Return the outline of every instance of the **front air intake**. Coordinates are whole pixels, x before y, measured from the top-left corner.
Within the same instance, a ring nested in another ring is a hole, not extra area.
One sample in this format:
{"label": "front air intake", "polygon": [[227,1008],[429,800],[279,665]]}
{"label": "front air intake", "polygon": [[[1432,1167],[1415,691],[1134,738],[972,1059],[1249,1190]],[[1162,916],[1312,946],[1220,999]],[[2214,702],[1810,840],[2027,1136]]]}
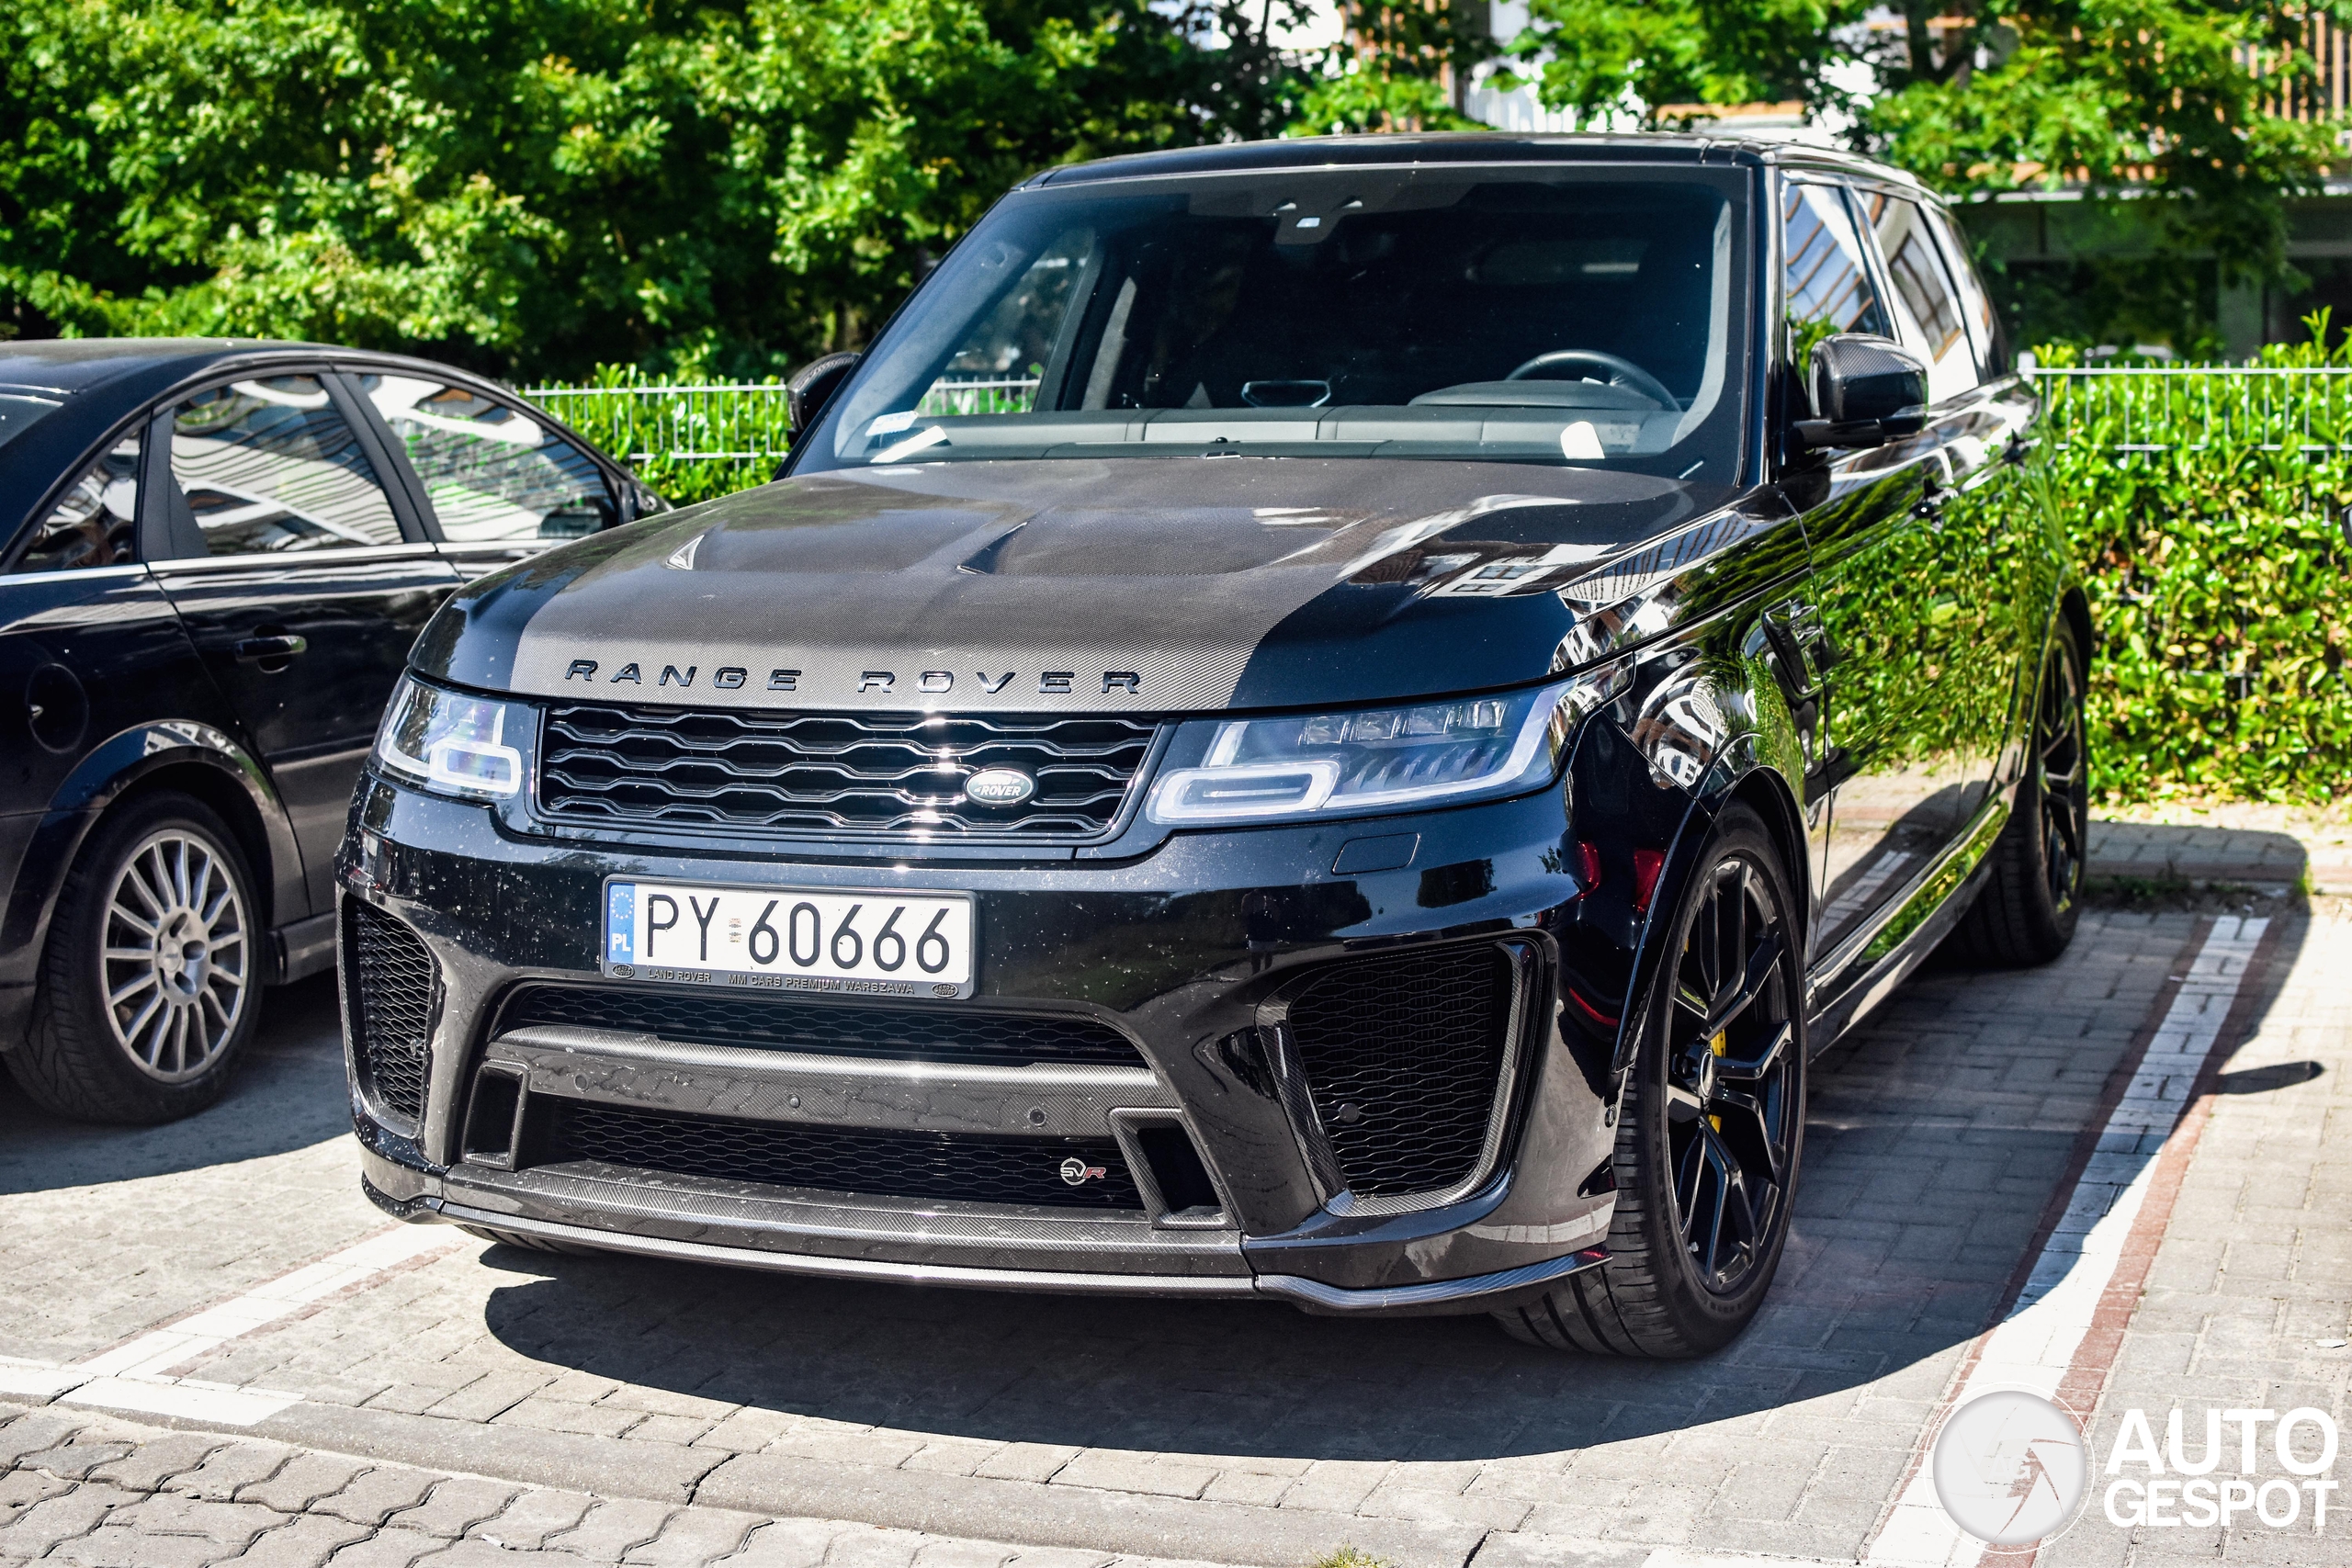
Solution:
{"label": "front air intake", "polygon": [[659,1113],[537,1094],[529,1116],[539,1124],[530,1141],[535,1167],[585,1160],[638,1170],[859,1196],[1099,1210],[1141,1210],[1143,1201],[1117,1145],[1110,1139],[1035,1138],[842,1127]]}
{"label": "front air intake", "polygon": [[426,1093],[429,1038],[435,963],[416,934],[401,920],[356,900],[347,903],[345,953],[353,1058],[362,1091],[381,1109],[421,1125]]}
{"label": "front air intake", "polygon": [[1513,1027],[1516,965],[1502,947],[1458,946],[1335,964],[1317,975],[1289,1002],[1286,1029],[1319,1122],[1351,1194],[1360,1201],[1447,1193],[1483,1175],[1498,1118]]}

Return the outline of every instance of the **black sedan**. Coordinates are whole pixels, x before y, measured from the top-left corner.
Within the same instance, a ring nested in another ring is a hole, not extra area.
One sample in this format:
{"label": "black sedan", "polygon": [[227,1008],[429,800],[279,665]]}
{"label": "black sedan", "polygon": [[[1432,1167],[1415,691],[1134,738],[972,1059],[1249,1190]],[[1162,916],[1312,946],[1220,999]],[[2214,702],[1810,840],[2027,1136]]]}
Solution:
{"label": "black sedan", "polygon": [[334,963],[333,863],[355,780],[415,633],[462,582],[553,544],[667,508],[624,468],[493,383],[428,362],[312,345],[215,340],[85,340],[0,346],[0,1055],[30,1097],[59,1114],[141,1122],[186,1115],[219,1098],[254,1025],[263,986],[301,977]]}

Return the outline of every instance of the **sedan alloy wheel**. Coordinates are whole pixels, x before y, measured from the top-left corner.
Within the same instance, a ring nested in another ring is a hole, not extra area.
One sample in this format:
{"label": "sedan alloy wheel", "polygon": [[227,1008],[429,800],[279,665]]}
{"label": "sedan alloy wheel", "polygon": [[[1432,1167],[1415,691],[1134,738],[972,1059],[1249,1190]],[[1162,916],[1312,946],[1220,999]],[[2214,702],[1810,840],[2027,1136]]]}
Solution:
{"label": "sedan alloy wheel", "polygon": [[198,1077],[215,1062],[232,1037],[249,1001],[251,945],[248,916],[238,888],[209,844],[184,829],[169,828],[150,835],[119,868],[108,900],[100,964],[108,1018],[116,1042],[140,1071],[162,1083],[182,1083]]}

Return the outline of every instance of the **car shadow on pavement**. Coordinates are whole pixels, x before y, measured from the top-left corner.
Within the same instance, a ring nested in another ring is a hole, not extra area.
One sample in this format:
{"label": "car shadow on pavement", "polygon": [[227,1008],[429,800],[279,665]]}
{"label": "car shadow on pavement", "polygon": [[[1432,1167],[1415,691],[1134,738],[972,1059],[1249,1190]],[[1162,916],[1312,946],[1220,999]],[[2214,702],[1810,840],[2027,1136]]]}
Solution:
{"label": "car shadow on pavement", "polygon": [[[2072,1165],[2080,1136],[2199,926],[2189,915],[2094,911],[2068,955],[2045,968],[1988,974],[1938,967],[1905,987],[1870,1022],[1815,1063],[1797,1224],[1770,1302],[1738,1343],[1704,1361],[1645,1362],[1550,1352],[1515,1343],[1485,1318],[1374,1321],[1313,1318],[1280,1305],[1039,1297],[832,1282],[616,1257],[552,1257],[497,1247],[482,1261],[512,1276],[486,1303],[487,1328],[521,1359],[625,1384],[775,1413],[784,1450],[895,1464],[930,1438],[1299,1459],[1472,1461],[1560,1451],[1772,1410],[1774,1436],[1836,1427],[1842,1442],[1907,1447],[1945,1384],[1952,1352],[1988,1325]],[[2292,917],[2241,1016],[2257,1021],[2290,966],[2304,921]]]}
{"label": "car shadow on pavement", "polygon": [[13,1079],[0,1072],[0,1196],[164,1175],[273,1155],[325,1142],[350,1131],[334,977],[329,973],[266,992],[261,1018],[240,1070],[220,1102],[182,1122],[154,1127],[101,1126],[55,1118],[33,1103]]}

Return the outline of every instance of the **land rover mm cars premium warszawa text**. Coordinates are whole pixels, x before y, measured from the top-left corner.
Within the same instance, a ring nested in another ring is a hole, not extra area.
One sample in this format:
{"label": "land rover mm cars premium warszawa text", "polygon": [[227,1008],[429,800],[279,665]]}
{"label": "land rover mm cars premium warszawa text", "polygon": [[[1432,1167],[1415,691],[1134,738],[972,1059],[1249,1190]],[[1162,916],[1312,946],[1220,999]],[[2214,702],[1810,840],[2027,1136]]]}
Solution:
{"label": "land rover mm cars premium warszawa text", "polygon": [[516,1240],[851,1278],[1056,1292],[1279,1298],[1324,1313],[1489,1313],[1524,1339],[1659,1357],[1706,1352],[1736,1336],[1770,1285],[1801,1169],[1807,1061],[1947,939],[1996,963],[2048,959],[2070,938],[2083,863],[2085,609],[2031,480],[2033,403],[1946,213],[1910,180],[1852,158],[1708,139],[1466,136],[1295,141],[1171,152],[1053,170],[1013,191],[964,240],[864,355],[811,367],[792,457],[769,486],[582,540],[460,590],[424,632],[377,742],[338,867],[353,1097],[369,1193],[389,1211]]}

